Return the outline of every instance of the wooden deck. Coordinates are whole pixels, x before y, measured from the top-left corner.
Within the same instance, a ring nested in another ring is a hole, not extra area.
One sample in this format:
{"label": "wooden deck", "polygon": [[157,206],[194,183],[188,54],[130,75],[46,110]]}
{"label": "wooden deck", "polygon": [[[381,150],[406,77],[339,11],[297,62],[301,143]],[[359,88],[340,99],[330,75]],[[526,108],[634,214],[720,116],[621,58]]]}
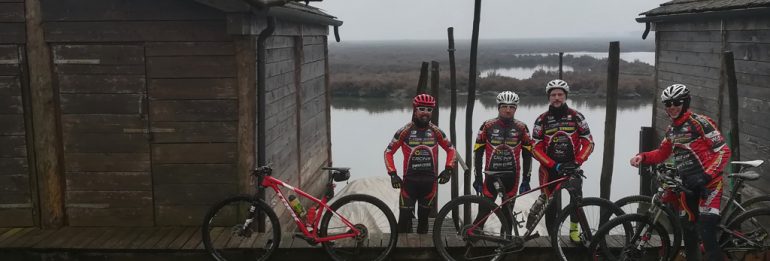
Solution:
{"label": "wooden deck", "polygon": [[[67,227],[59,230],[43,230],[35,228],[0,228],[0,260],[50,260],[52,254],[54,260],[59,260],[56,255],[64,255],[73,260],[89,259],[98,256],[97,260],[156,260],[173,260],[175,256],[185,260],[210,260],[201,241],[200,227],[136,227],[116,228],[94,227]],[[393,256],[393,260],[430,260],[439,259],[433,247],[432,234],[399,234],[397,248]],[[283,232],[279,250],[274,255],[274,260],[303,260],[308,257],[316,260],[328,258],[320,245],[312,246],[303,240],[292,236],[290,232]],[[524,256],[528,258],[547,259],[554,259],[549,239],[545,236],[526,242],[527,248],[522,252],[511,256]],[[264,242],[264,238],[258,237],[243,241],[229,238],[230,233],[225,233],[224,228],[214,232],[215,244],[238,249],[249,249]],[[368,246],[376,246],[381,244],[381,235],[375,235],[367,242]],[[448,237],[447,242],[450,247],[462,247],[462,242]]]}

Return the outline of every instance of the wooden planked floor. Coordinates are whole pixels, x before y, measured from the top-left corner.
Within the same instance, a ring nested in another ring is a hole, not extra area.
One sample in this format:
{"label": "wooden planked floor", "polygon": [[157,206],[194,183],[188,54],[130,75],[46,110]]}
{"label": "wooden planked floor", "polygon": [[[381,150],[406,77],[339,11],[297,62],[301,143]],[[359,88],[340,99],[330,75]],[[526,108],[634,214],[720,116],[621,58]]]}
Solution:
{"label": "wooden planked floor", "polygon": [[[94,250],[200,250],[204,249],[201,239],[200,227],[152,227],[130,228],[78,227],[66,227],[58,230],[43,230],[35,228],[0,228],[0,249],[71,249]],[[267,237],[260,234],[245,239],[232,236],[226,228],[218,228],[211,234],[215,244],[226,248],[241,249],[255,248],[266,242]],[[432,234],[412,234],[399,234],[397,248],[433,248],[433,241]],[[321,245],[312,246],[302,239],[294,237],[292,232],[283,232],[279,248],[317,248]],[[551,247],[548,237],[541,237],[526,242],[526,247],[543,248]],[[383,238],[390,234],[372,234],[367,242],[367,246],[375,247],[383,245]],[[452,247],[462,247],[464,243],[456,236],[452,234],[445,236],[445,242]]]}

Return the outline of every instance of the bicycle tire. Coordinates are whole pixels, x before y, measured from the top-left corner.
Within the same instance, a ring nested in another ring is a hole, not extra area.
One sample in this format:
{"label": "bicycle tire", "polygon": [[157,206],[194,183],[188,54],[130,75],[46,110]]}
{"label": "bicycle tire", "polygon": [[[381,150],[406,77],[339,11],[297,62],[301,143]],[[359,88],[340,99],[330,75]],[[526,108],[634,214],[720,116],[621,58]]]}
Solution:
{"label": "bicycle tire", "polygon": [[[591,260],[609,260],[614,261],[637,260],[668,260],[668,257],[672,255],[671,243],[668,231],[660,223],[654,224],[648,215],[635,214],[625,214],[609,221],[600,227],[595,234],[595,239],[591,243],[588,248]],[[657,234],[660,244],[658,251],[654,251],[655,245],[646,245],[649,247],[642,249],[634,248],[634,245],[639,245],[638,240],[652,241]],[[655,232],[648,235],[639,235],[641,229],[652,228]],[[632,226],[630,231],[627,226]],[[618,227],[623,225],[623,229]],[[621,246],[619,249],[615,246]]]}
{"label": "bicycle tire", "polygon": [[[365,230],[365,235],[358,238],[346,238],[322,243],[323,247],[332,259],[340,261],[355,260],[379,261],[387,259],[396,246],[398,237],[396,219],[390,208],[378,198],[369,195],[359,194],[352,194],[340,198],[333,202],[329,207],[347,219],[360,230]],[[349,228],[337,218],[331,219],[336,216],[333,212],[327,210],[322,217],[318,233],[320,237],[325,237],[331,234],[330,230],[344,230]],[[381,211],[382,216],[372,218],[372,211],[376,209]],[[374,247],[374,242],[365,247],[366,240],[372,241],[381,240],[376,245],[379,247]],[[364,214],[368,215],[361,220],[354,220],[355,216]],[[379,230],[380,234],[370,234],[370,232]],[[384,230],[381,226],[386,222],[387,226]],[[348,250],[352,247],[352,252],[348,254]],[[333,222],[331,228],[329,222]]]}
{"label": "bicycle tire", "polygon": [[[672,244],[672,249],[669,251],[670,255],[669,260],[673,260],[679,252],[682,246],[682,233],[680,219],[671,208],[666,207],[662,209],[665,216],[664,219],[668,220],[668,223],[662,225],[673,235]],[[639,195],[631,195],[633,196],[628,196],[615,201],[615,204],[622,209],[623,209],[626,214],[632,214],[623,207],[636,203],[642,203],[649,205],[652,200],[651,196]]]}
{"label": "bicycle tire", "polygon": [[[752,209],[759,208],[763,208],[770,207],[770,195],[762,195],[747,200],[739,204],[747,210],[747,211]],[[732,220],[736,218],[741,214],[746,212],[739,209],[734,209],[736,210],[730,212],[730,214],[726,217],[724,222],[721,223],[725,224],[730,224]]]}
{"label": "bicycle tire", "polygon": [[[252,260],[267,260],[278,247],[280,243],[281,233],[280,224],[274,211],[264,202],[248,195],[241,195],[225,199],[213,205],[206,214],[201,227],[202,241],[206,250],[217,261],[240,260],[247,256]],[[237,213],[238,211],[233,212],[231,208],[247,209],[253,206],[259,214],[259,210],[265,213],[267,223],[265,227],[266,231],[262,233],[256,232],[256,222],[251,223],[249,227],[243,227],[246,217]],[[254,245],[259,247],[254,249]]]}
{"label": "bicycle tire", "polygon": [[[606,199],[591,197],[582,198],[581,209],[584,211],[589,209],[595,211],[590,214],[584,212],[586,218],[584,219],[585,223],[578,226],[581,228],[581,244],[585,245],[589,244],[594,234],[601,224],[610,220],[610,219],[624,214],[622,210],[612,202]],[[560,260],[569,260],[567,248],[572,248],[572,243],[568,236],[562,236],[564,227],[569,234],[569,228],[564,226],[564,222],[569,219],[570,213],[574,212],[576,208],[574,204],[569,204],[561,210],[557,216],[555,225],[550,233],[552,247]],[[590,208],[591,206],[598,207],[598,209]],[[602,213],[605,209],[607,212]],[[588,225],[588,229],[584,228]],[[575,254],[571,256],[577,257]]]}
{"label": "bicycle tire", "polygon": [[[728,230],[735,232],[742,237],[734,237],[732,234],[723,232],[720,237],[719,244],[725,254],[729,256],[739,258],[732,254],[739,252],[750,253],[767,251],[770,244],[770,208],[755,208],[747,211],[739,215],[727,225]],[[744,239],[760,239],[761,247],[748,247],[744,245],[747,241]]]}
{"label": "bicycle tire", "polygon": [[[500,244],[492,241],[485,241],[479,243],[480,239],[470,239],[464,233],[471,222],[467,222],[461,218],[464,214],[465,210],[464,206],[468,205],[471,211],[471,220],[475,220],[479,217],[478,208],[482,206],[491,210],[498,206],[493,201],[483,196],[469,195],[454,198],[443,206],[438,213],[435,219],[432,236],[435,248],[443,259],[448,261],[459,260],[503,260],[506,254],[505,252],[495,252],[494,247],[487,247],[486,242],[494,243],[499,248]],[[508,240],[511,229],[508,218],[502,211],[497,211],[485,221],[485,228],[474,231],[502,241]],[[455,229],[453,218],[449,215],[454,209],[458,209],[458,215],[457,220],[460,220],[461,228],[456,231],[447,231],[447,229]],[[457,249],[448,249],[461,246],[465,246],[464,250],[460,249],[461,254],[457,254]],[[477,217],[473,217],[474,208],[474,204],[478,205],[475,210]],[[498,235],[492,234],[486,230],[498,231]],[[468,254],[479,255],[475,257],[468,257]],[[500,228],[496,229],[497,222],[499,222]],[[488,256],[490,259],[481,259]],[[444,223],[449,223],[449,225],[444,225]]]}

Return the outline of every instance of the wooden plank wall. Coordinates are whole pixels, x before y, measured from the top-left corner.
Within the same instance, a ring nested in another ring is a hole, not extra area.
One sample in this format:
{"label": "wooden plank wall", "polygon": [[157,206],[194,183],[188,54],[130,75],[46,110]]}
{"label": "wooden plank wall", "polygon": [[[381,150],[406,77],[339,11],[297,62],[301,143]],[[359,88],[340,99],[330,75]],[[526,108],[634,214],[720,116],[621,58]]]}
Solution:
{"label": "wooden plank wall", "polygon": [[[266,150],[268,162],[272,162],[275,170],[275,176],[316,196],[322,195],[325,180],[318,177],[325,177],[326,172],[320,171],[320,167],[327,165],[331,156],[327,153],[330,143],[326,135],[327,125],[326,113],[325,62],[325,39],[329,29],[320,26],[316,27],[284,22],[278,24],[279,30],[267,40],[266,75],[266,89],[267,103],[266,107],[267,145]],[[289,217],[282,207],[277,207],[278,216]],[[274,194],[268,193],[268,202],[275,202]],[[293,222],[283,222],[290,230]],[[308,201],[302,201],[307,207]],[[282,221],[291,220],[282,217]]]}
{"label": "wooden plank wall", "polygon": [[[41,0],[46,40],[52,47],[55,92],[61,119],[66,192],[65,203],[68,226],[143,226],[198,225],[206,209],[216,201],[238,192],[237,157],[238,104],[234,36],[228,35],[225,14],[207,6],[184,0],[157,1],[147,0]],[[276,176],[319,197],[324,186],[320,168],[330,161],[329,149],[326,84],[326,37],[329,30],[324,26],[308,26],[279,20],[275,35],[268,39],[267,72],[267,157],[276,170]],[[0,120],[0,226],[31,225],[32,205],[20,89],[23,85],[18,74],[20,58],[17,54],[24,38],[23,0],[0,0]],[[279,214],[287,215],[279,206]],[[7,211],[13,206],[13,216]]]}
{"label": "wooden plank wall", "polygon": [[233,49],[230,36],[226,35],[224,14],[202,5],[183,0],[163,1],[107,1],[43,0],[43,7],[47,41],[53,42],[58,86],[61,100],[67,186],[66,200],[69,224],[73,226],[119,226],[198,225],[205,209],[215,201],[235,191],[234,167],[235,153],[235,100]]}
{"label": "wooden plank wall", "polygon": [[[729,112],[729,101],[725,86],[720,94],[721,72],[721,51],[726,50],[733,50],[735,58],[735,66],[738,84],[741,152],[742,160],[762,159],[767,161],[770,151],[770,122],[765,119],[770,118],[770,75],[770,19],[763,17],[739,17],[722,21],[717,19],[682,23],[666,23],[656,24],[656,29],[659,33],[659,61],[657,68],[659,78],[658,93],[667,86],[673,83],[684,83],[694,92],[693,107],[696,112],[701,112],[717,120],[721,118],[722,131],[726,135],[730,125]],[[748,190],[749,194],[770,193],[770,177],[762,176],[759,181],[752,182]],[[654,114],[657,119],[656,129],[661,133],[669,121],[660,105]],[[759,171],[764,173],[770,170],[770,164],[766,164]],[[719,105],[720,96],[723,101],[721,109]]]}
{"label": "wooden plank wall", "polygon": [[237,179],[235,171],[237,160],[236,141],[237,110],[236,73],[233,42],[148,42],[147,49],[151,123],[154,137],[152,147],[153,177],[153,188],[155,192],[156,216],[156,225],[199,225],[201,217],[213,203],[237,192]]}
{"label": "wooden plank wall", "polygon": [[147,125],[146,112],[142,105],[146,92],[144,46],[135,44],[52,44],[55,86],[59,95],[62,126],[62,140],[64,148],[66,190],[65,199],[66,214],[70,226],[122,226],[152,225],[152,198],[148,134],[144,130]]}
{"label": "wooden plank wall", "polygon": [[25,113],[29,113],[24,101],[23,90],[28,83],[21,70],[26,70],[24,44],[26,40],[25,25],[25,7],[22,0],[0,1],[0,224],[7,226],[33,226],[36,215],[34,211],[32,188],[33,180],[31,174],[28,154],[31,150],[31,143],[27,134],[28,130],[25,119]]}

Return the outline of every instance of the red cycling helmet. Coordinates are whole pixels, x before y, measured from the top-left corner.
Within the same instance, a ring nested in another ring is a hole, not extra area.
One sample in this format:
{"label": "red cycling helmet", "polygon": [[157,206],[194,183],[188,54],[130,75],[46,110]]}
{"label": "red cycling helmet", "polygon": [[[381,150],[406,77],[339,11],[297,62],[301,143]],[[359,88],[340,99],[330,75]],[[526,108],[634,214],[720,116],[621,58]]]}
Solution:
{"label": "red cycling helmet", "polygon": [[413,100],[413,107],[435,107],[436,102],[435,101],[434,97],[428,94],[418,94]]}

